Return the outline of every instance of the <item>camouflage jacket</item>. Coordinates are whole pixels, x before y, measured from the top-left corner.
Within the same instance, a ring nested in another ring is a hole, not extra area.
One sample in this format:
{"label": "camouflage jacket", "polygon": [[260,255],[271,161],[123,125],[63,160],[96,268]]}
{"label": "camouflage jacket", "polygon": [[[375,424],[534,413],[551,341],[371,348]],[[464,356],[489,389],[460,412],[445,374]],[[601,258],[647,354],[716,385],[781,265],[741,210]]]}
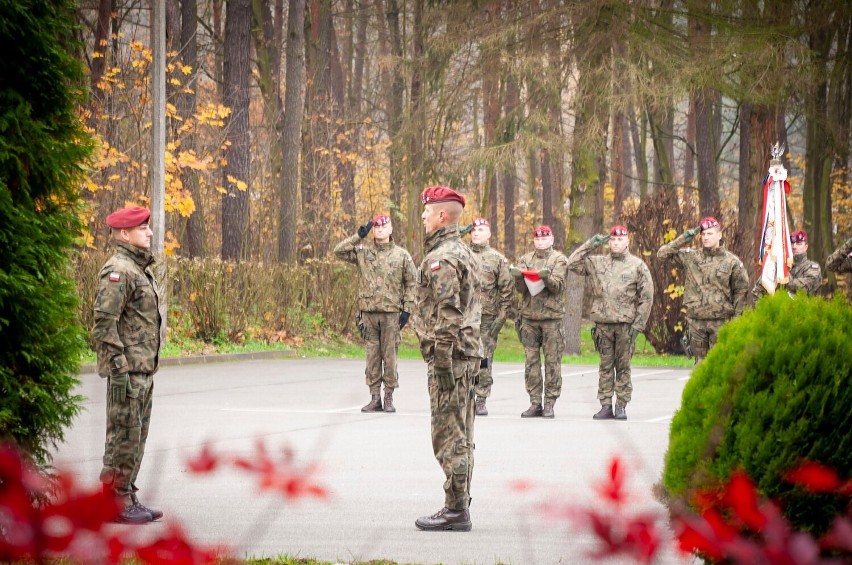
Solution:
{"label": "camouflage jacket", "polygon": [[[790,270],[789,282],[786,285],[786,289],[793,294],[802,289],[809,294],[815,294],[818,290],[822,283],[822,273],[820,265],[816,262],[808,259],[805,253],[793,255],[794,263]],[[759,279],[754,286],[752,292],[758,298],[767,293],[767,292]]]}
{"label": "camouflage jacket", "polygon": [[518,311],[521,317],[532,320],[539,320],[562,319],[565,313],[566,285],[568,260],[563,254],[551,248],[545,251],[536,250],[521,257],[516,265],[520,270],[537,271],[545,269],[550,269],[550,275],[545,281],[545,288],[535,296],[531,295],[523,277],[515,278],[516,290],[521,293]]}
{"label": "camouflage jacket", "polygon": [[654,288],[650,271],[643,261],[627,251],[618,254],[612,253],[605,255],[589,255],[595,249],[588,241],[572,253],[568,260],[568,268],[579,275],[586,276],[591,287],[593,299],[590,314],[591,321],[606,323],[630,323],[637,331],[644,331],[651,311]]}
{"label": "camouflage jacket", "polygon": [[453,357],[482,357],[480,341],[481,307],[478,257],[460,238],[457,224],[453,224],[439,229],[427,235],[424,242],[426,254],[417,273],[417,313],[414,324],[424,360],[439,368],[451,367]]}
{"label": "camouflage jacket", "polygon": [[482,314],[495,317],[495,319],[504,321],[511,313],[514,286],[512,277],[508,270],[508,261],[501,253],[491,247],[487,244],[471,244],[470,246],[474,253],[478,256],[481,269],[480,275]]}
{"label": "camouflage jacket", "polygon": [[852,253],[852,238],[849,238],[844,244],[837,249],[827,258],[826,265],[826,270],[837,273],[843,273],[852,272],[852,256],[849,255]]}
{"label": "camouflage jacket", "polygon": [[91,336],[98,360],[98,372],[101,377],[130,373],[145,373],[152,374],[157,371],[160,351],[165,342],[166,328],[166,306],[161,286],[153,274],[154,259],[150,252],[119,242],[115,252],[100,271],[94,307],[94,325]]}
{"label": "camouflage jacket", "polygon": [[415,267],[410,255],[405,249],[391,242],[378,244],[374,240],[364,241],[356,234],[340,242],[334,249],[335,255],[340,259],[357,265],[359,269],[358,308],[363,312],[413,312],[415,288]]}
{"label": "camouflage jacket", "polygon": [[683,305],[689,318],[708,320],[727,320],[742,314],[749,291],[748,275],[740,259],[722,247],[712,250],[687,248],[681,249],[687,242],[685,237],[681,235],[670,243],[662,246],[657,253],[658,257],[674,263],[684,270],[684,286]]}

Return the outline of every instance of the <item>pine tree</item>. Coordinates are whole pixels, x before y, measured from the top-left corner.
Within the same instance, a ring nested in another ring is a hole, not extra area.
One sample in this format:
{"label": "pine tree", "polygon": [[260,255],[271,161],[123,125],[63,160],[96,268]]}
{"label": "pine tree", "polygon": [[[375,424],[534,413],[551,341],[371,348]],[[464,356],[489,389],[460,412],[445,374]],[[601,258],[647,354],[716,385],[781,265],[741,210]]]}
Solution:
{"label": "pine tree", "polygon": [[0,127],[0,440],[11,440],[39,463],[50,462],[50,446],[63,439],[63,431],[80,409],[81,397],[73,395],[81,354],[86,345],[83,330],[76,317],[78,303],[70,268],[70,252],[80,228],[78,217],[82,166],[91,153],[91,143],[84,131],[77,111],[83,99],[85,78],[81,65],[74,55],[73,2],[69,0],[0,0]]}

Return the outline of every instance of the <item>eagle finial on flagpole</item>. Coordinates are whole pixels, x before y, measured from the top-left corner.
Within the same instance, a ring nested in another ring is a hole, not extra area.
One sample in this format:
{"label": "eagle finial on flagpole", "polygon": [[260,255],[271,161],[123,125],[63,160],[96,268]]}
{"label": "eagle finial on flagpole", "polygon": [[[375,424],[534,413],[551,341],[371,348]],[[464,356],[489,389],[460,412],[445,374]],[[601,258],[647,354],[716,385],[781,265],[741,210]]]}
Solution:
{"label": "eagle finial on flagpole", "polygon": [[780,145],[780,142],[776,142],[771,149],[771,153],[772,159],[780,161],[783,154],[783,150]]}

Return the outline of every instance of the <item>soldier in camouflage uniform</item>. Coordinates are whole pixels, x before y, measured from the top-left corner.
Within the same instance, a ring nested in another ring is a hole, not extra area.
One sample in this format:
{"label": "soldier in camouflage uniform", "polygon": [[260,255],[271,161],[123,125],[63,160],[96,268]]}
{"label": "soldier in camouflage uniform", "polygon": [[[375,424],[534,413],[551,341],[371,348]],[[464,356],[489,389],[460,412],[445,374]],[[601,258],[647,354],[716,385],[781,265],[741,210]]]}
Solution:
{"label": "soldier in camouflage uniform", "polygon": [[150,252],[152,232],[148,224],[150,210],[130,206],[115,212],[106,218],[116,245],[115,253],[100,270],[94,308],[93,346],[97,354],[99,375],[107,380],[107,418],[105,450],[100,478],[105,491],[113,493],[123,506],[117,521],[133,524],[146,523],[161,517],[163,513],[140,504],[136,496],[136,482],[144,452],[151,416],[153,393],[153,375],[158,370],[159,353],[165,340],[166,314],[162,291],[153,273],[154,258]]}
{"label": "soldier in camouflage uniform", "polygon": [[512,303],[514,284],[508,269],[508,262],[504,256],[489,245],[491,235],[490,224],[486,218],[476,218],[470,226],[471,240],[470,248],[479,256],[481,289],[482,319],[480,333],[483,349],[483,361],[476,380],[475,390],[476,394],[475,411],[476,416],[487,416],[486,398],[490,396],[493,382],[492,373],[493,355],[496,347],[499,334],[504,325]]}
{"label": "soldier in camouflage uniform", "polygon": [[[801,289],[810,294],[816,294],[822,283],[822,273],[819,263],[807,259],[808,239],[807,232],[800,230],[790,234],[794,261],[789,273],[789,280],[786,284],[786,288],[789,293],[794,294]],[[751,291],[757,300],[768,292],[759,279]]]}
{"label": "soldier in camouflage uniform", "polygon": [[[359,269],[358,325],[366,344],[366,382],[371,394],[371,401],[362,408],[361,412],[396,412],[393,402],[393,392],[398,386],[397,357],[401,331],[407,323],[414,305],[415,277],[415,268],[410,254],[392,241],[393,226],[389,216],[380,214],[366,224],[359,227],[358,232],[338,244],[334,251],[337,258],[357,265]],[[375,235],[372,242],[363,242],[371,229]],[[384,385],[384,403],[381,397],[382,382]]]}
{"label": "soldier in camouflage uniform", "polygon": [[479,332],[481,317],[479,278],[480,268],[477,257],[460,239],[457,223],[465,203],[464,197],[449,187],[436,186],[426,188],[421,194],[424,210],[422,216],[425,233],[425,256],[417,273],[417,312],[415,326],[423,357],[427,364],[433,452],[446,477],[444,484],[445,506],[435,514],[418,518],[415,523],[417,529],[437,531],[449,530],[468,531],[472,528],[469,511],[471,481],[474,462],[474,395],[473,384],[482,357]]}
{"label": "soldier in camouflage uniform", "polygon": [[837,249],[827,258],[826,265],[826,270],[837,273],[845,273],[852,272],[852,238],[849,238],[844,244]]}
{"label": "soldier in camouflage uniform", "polygon": [[[740,259],[720,246],[721,228],[718,221],[711,216],[701,220],[699,227],[689,229],[675,239],[658,250],[657,256],[673,263],[683,270],[685,280],[684,284],[683,305],[686,310],[690,344],[697,362],[703,359],[709,350],[716,342],[719,329],[729,320],[742,314],[747,298],[749,286],[748,275]],[[700,231],[702,248],[698,250],[683,247],[691,242]]]}
{"label": "soldier in camouflage uniform", "polygon": [[[554,404],[561,394],[562,381],[561,370],[561,358],[564,350],[563,319],[565,312],[565,288],[567,273],[567,258],[561,253],[553,249],[554,238],[550,227],[543,225],[534,230],[534,251],[521,257],[517,264],[509,267],[510,273],[515,279],[516,289],[521,295],[516,323],[516,328],[525,352],[525,385],[532,405],[521,414],[522,418],[536,417],[555,418]],[[543,383],[541,371],[541,355],[543,351],[545,364],[545,375]],[[524,281],[537,279],[532,285]]]}
{"label": "soldier in camouflage uniform", "polygon": [[[592,417],[597,420],[610,419],[626,420],[626,406],[632,398],[632,386],[630,362],[634,352],[636,336],[645,330],[653,301],[653,281],[647,265],[640,259],[629,252],[629,237],[627,228],[616,224],[607,236],[597,234],[572,253],[568,260],[568,268],[579,275],[588,276],[593,295],[590,317],[595,323],[593,335],[600,357],[598,397],[602,408]],[[609,241],[609,255],[589,255],[599,246]],[[617,396],[617,401],[613,412],[613,393]]]}

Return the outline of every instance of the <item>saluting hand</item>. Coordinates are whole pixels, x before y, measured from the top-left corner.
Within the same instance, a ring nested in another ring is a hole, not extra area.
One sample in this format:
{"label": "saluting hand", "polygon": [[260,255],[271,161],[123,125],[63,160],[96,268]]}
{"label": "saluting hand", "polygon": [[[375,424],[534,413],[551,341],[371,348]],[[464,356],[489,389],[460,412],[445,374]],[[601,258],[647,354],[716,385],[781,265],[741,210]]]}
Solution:
{"label": "saluting hand", "polygon": [[683,234],[684,237],[687,242],[691,242],[694,238],[701,230],[700,226],[691,229],[687,229]]}
{"label": "saluting hand", "polygon": [[368,223],[360,226],[357,231],[359,238],[363,239],[367,236],[373,225],[372,219],[368,221]]}
{"label": "saluting hand", "polygon": [[589,242],[593,247],[597,247],[609,241],[610,237],[609,235],[597,234],[591,237]]}
{"label": "saluting hand", "polygon": [[473,228],[474,227],[472,223],[463,227],[459,230],[460,236],[464,236],[468,234]]}

